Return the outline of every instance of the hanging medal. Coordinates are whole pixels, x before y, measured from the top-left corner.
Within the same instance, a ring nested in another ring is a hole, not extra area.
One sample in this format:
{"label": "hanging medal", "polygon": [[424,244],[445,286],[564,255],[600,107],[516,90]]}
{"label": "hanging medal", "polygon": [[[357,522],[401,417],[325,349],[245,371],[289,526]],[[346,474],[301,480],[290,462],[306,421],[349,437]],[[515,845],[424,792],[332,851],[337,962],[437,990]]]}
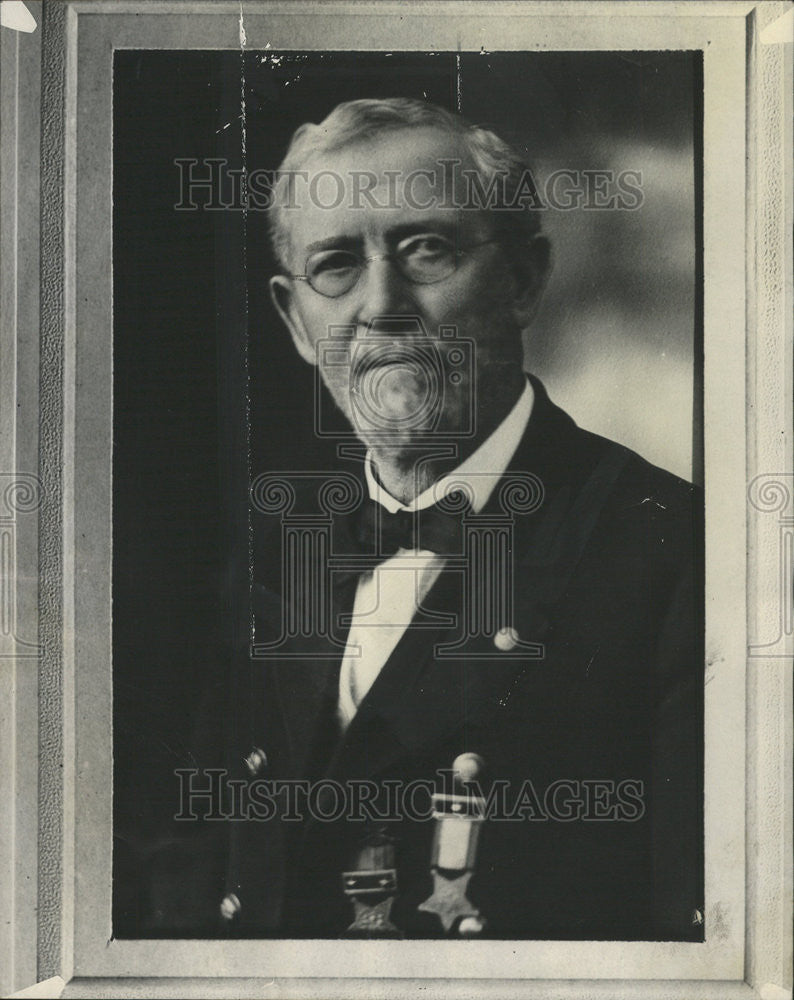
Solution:
{"label": "hanging medal", "polygon": [[436,793],[432,796],[433,818],[435,825],[431,862],[431,871],[433,878],[433,891],[430,897],[418,906],[418,910],[436,915],[447,933],[452,932],[464,937],[477,936],[483,932],[486,922],[481,913],[468,897],[468,886],[475,869],[479,837],[485,817],[485,800],[469,791],[467,784],[479,778],[484,770],[484,762],[477,754],[467,753],[459,756],[453,763],[457,792],[453,794]]}

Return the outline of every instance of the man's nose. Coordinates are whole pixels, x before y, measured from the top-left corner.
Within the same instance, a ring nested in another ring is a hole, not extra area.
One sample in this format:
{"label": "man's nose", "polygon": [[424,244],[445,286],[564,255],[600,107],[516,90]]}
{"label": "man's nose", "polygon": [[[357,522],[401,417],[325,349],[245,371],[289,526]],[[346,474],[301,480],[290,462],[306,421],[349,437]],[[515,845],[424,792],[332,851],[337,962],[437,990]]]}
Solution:
{"label": "man's nose", "polygon": [[393,259],[379,256],[368,260],[359,281],[361,298],[357,318],[358,325],[373,333],[395,334],[402,332],[415,332],[419,316],[418,304],[415,298],[413,284],[406,279]]}

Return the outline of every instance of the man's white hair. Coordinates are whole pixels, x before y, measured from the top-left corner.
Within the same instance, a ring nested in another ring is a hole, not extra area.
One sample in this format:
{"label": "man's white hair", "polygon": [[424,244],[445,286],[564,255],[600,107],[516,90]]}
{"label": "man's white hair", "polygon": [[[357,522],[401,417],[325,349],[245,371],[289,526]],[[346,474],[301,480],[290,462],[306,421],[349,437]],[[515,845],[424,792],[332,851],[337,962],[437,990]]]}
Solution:
{"label": "man's white hair", "polygon": [[493,183],[496,199],[492,206],[496,233],[500,241],[512,248],[529,245],[540,230],[539,213],[528,206],[514,205],[515,194],[531,175],[528,163],[520,153],[489,129],[471,124],[462,117],[431,103],[409,98],[380,99],[362,99],[341,103],[319,124],[305,123],[295,131],[279,171],[281,175],[275,185],[269,213],[269,228],[272,246],[278,263],[287,270],[290,245],[288,214],[284,208],[284,188],[310,157],[335,151],[347,145],[387,132],[410,127],[434,127],[459,138],[475,165],[483,188],[487,193]]}

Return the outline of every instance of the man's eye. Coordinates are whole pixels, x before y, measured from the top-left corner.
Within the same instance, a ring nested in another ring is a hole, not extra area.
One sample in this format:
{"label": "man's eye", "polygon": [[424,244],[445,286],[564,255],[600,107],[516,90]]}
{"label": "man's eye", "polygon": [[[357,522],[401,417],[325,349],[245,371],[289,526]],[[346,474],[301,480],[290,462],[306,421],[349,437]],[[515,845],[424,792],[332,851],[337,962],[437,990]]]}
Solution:
{"label": "man's eye", "polygon": [[453,256],[455,251],[452,245],[446,240],[440,237],[429,235],[417,238],[403,245],[400,249],[400,255],[416,260],[433,260]]}
{"label": "man's eye", "polygon": [[310,274],[335,273],[343,272],[358,267],[358,258],[348,252],[342,251],[328,251],[317,255],[311,258],[307,269]]}

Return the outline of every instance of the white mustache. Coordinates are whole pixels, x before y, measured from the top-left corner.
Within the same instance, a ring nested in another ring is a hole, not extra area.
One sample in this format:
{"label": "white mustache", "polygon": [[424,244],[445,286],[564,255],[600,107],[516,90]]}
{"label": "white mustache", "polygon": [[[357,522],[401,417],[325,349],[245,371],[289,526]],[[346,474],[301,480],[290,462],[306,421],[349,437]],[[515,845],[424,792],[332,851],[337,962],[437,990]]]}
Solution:
{"label": "white mustache", "polygon": [[391,339],[377,343],[373,342],[364,351],[360,347],[354,350],[351,374],[355,380],[359,380],[372,371],[381,368],[398,366],[416,374],[424,372],[426,377],[430,377],[433,366],[428,351],[419,349],[418,337],[400,340]]}

